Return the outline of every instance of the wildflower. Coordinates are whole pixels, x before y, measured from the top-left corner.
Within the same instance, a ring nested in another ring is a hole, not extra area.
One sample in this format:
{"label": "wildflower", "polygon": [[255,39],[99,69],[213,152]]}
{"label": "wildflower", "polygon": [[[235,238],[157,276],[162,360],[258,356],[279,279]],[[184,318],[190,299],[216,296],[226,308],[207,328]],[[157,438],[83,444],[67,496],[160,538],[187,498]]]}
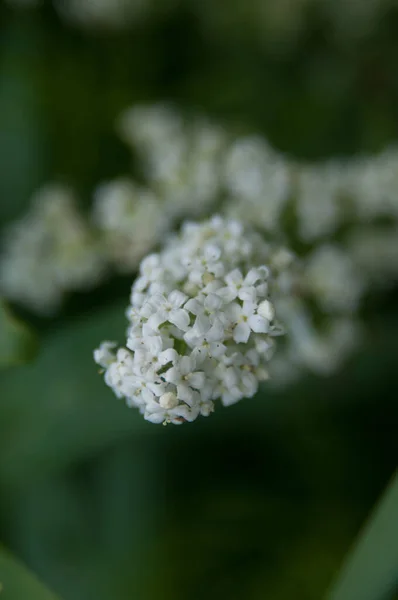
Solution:
{"label": "wildflower", "polygon": [[100,244],[78,210],[73,193],[66,187],[56,184],[47,184],[35,194],[30,211],[20,220],[10,226],[6,232],[0,262],[0,291],[4,296],[22,304],[43,315],[53,314],[60,305],[67,290],[84,290],[98,284],[104,274],[105,259]]}
{"label": "wildflower", "polygon": [[237,139],[226,154],[225,163],[225,186],[229,192],[232,200],[228,209],[229,214],[272,232],[277,228],[291,190],[291,178],[289,165],[282,155],[276,152],[260,137]]}
{"label": "wildflower", "polygon": [[[267,364],[272,354],[273,339],[281,333],[277,323],[271,293],[276,283],[268,266],[272,262],[275,252],[252,231],[246,231],[239,223],[216,217],[201,224],[185,223],[180,234],[171,238],[161,253],[149,256],[141,262],[140,275],[133,286],[131,297],[132,303],[127,312],[130,322],[127,334],[126,348],[116,351],[106,341],[94,354],[95,361],[106,368],[105,381],[118,395],[123,394],[129,406],[136,406],[147,420],[156,423],[179,423],[196,419],[200,415],[207,416],[213,411],[214,401],[218,399],[226,406],[255,394],[260,383],[268,378]],[[113,362],[109,363],[109,349],[113,350]]]}
{"label": "wildflower", "polygon": [[101,233],[109,260],[119,271],[125,272],[134,271],[142,258],[156,243],[162,237],[168,226],[168,219],[156,195],[150,191],[138,186],[130,178],[121,178],[99,185],[95,192],[92,214],[93,221]]}
{"label": "wildflower", "polygon": [[118,129],[121,136],[141,158],[143,170],[151,186],[162,199],[163,209],[172,219],[200,216],[213,209],[221,190],[221,180],[223,153],[227,143],[227,137],[223,129],[214,125],[203,118],[196,118],[187,123],[172,106],[159,104],[152,106],[135,106],[125,111],[119,119]]}

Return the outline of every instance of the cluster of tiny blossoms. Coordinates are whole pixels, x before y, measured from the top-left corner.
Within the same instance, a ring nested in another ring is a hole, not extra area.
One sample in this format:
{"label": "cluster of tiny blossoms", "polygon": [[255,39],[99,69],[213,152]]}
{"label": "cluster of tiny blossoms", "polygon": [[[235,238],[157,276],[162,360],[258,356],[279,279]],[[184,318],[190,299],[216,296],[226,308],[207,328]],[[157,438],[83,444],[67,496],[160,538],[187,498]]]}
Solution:
{"label": "cluster of tiny blossoms", "polygon": [[121,137],[133,150],[138,155],[143,172],[151,188],[162,201],[162,209],[173,219],[204,217],[213,213],[221,191],[224,154],[227,146],[228,137],[224,129],[201,117],[185,119],[179,111],[170,105],[162,104],[153,105],[136,105],[123,112],[118,123],[118,130]]}
{"label": "cluster of tiny blossoms", "polygon": [[92,213],[92,219],[101,237],[104,251],[110,264],[118,271],[125,273],[130,273],[136,270],[141,259],[156,246],[170,226],[170,220],[159,199],[152,191],[139,186],[129,177],[123,177],[102,184],[95,189]]}
{"label": "cluster of tiny blossoms", "polygon": [[275,310],[270,298],[271,287],[278,286],[269,269],[276,253],[254,232],[245,230],[240,223],[217,216],[201,224],[186,222],[179,234],[171,238],[161,253],[150,255],[141,262],[139,276],[132,287],[131,304],[126,312],[129,322],[126,347],[117,349],[114,342],[104,342],[94,353],[95,361],[105,369],[105,381],[119,397],[124,397],[128,405],[139,409],[146,419],[154,423],[179,423],[196,419],[199,415],[208,416],[213,410],[215,400],[219,398],[225,407],[255,394],[261,381],[268,379],[267,365],[273,353],[275,337],[283,333],[281,326],[275,321]]}
{"label": "cluster of tiny blossoms", "polygon": [[31,208],[25,216],[8,227],[4,233],[2,252],[0,256],[0,293],[5,297],[22,304],[42,315],[51,315],[59,308],[66,292],[70,290],[84,290],[99,284],[103,277],[105,259],[101,250],[101,246],[83,217],[78,210],[74,196],[70,189],[60,184],[48,184],[34,194]]}

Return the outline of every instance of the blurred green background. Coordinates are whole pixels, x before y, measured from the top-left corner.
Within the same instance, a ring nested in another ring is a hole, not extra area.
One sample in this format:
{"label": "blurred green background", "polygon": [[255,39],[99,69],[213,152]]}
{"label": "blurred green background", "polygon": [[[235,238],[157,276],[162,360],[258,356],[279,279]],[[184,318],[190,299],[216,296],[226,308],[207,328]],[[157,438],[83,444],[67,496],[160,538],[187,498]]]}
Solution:
{"label": "blurred green background", "polygon": [[[156,427],[122,404],[103,383],[92,360],[92,351],[102,339],[123,339],[124,313],[132,278],[119,277],[92,293],[71,296],[59,317],[42,321],[26,313],[19,314],[36,332],[40,351],[32,362],[0,372],[0,540],[65,600],[193,599],[211,598],[289,600],[320,600],[340,568],[363,523],[398,464],[398,422],[396,360],[398,353],[397,291],[367,306],[368,336],[359,352],[341,372],[328,379],[309,376],[285,391],[265,389],[256,397],[182,427]],[[398,14],[392,10],[365,36],[346,43],[329,35],[327,24],[312,14],[293,47],[262,44],[243,21],[241,33],[205,29],[187,1],[166,9],[149,11],[145,18],[121,32],[81,30],[60,19],[48,1],[41,9],[17,10],[0,3],[0,216],[2,225],[20,216],[29,204],[30,195],[43,182],[55,179],[73,184],[88,207],[94,184],[129,171],[131,155],[114,134],[115,119],[123,108],[135,102],[171,100],[183,108],[196,109],[237,130],[263,133],[276,147],[294,156],[313,160],[378,150],[398,138]]]}

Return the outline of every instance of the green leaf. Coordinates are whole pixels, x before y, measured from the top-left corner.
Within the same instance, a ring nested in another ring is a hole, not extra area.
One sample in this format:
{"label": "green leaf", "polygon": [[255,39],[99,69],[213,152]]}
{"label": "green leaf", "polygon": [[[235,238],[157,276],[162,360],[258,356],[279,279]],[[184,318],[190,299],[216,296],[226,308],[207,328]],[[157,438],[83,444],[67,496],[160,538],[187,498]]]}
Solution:
{"label": "green leaf", "polygon": [[25,324],[17,320],[11,313],[5,304],[0,299],[0,368],[15,366],[31,360],[35,355],[37,348],[36,339],[34,335]]}
{"label": "green leaf", "polygon": [[57,596],[50,591],[31,573],[8,553],[4,549],[0,548],[0,600],[59,600]]}
{"label": "green leaf", "polygon": [[138,411],[127,408],[123,400],[117,398],[106,384],[93,359],[93,351],[103,339],[123,339],[125,326],[124,305],[118,304],[112,308],[81,317],[48,334],[41,342],[41,351],[35,363],[2,373],[0,411],[0,480],[12,484],[25,483],[29,478],[62,468],[74,461],[110,444],[118,438],[141,431],[155,433],[158,429],[144,420]]}
{"label": "green leaf", "polygon": [[392,598],[398,584],[398,472],[394,477],[360,536],[347,561],[336,583],[327,597],[330,600],[384,600]]}

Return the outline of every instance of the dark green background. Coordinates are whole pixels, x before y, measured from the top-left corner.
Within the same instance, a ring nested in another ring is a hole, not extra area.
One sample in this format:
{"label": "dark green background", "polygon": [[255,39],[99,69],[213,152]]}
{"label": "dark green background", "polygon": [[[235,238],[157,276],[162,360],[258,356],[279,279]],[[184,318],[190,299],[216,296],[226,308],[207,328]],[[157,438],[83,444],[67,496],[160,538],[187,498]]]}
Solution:
{"label": "dark green background", "polygon": [[[0,529],[2,541],[66,600],[244,598],[250,600],[320,600],[337,571],[368,513],[396,467],[398,422],[396,369],[398,321],[395,292],[368,302],[364,311],[368,334],[361,349],[340,373],[326,380],[310,376],[284,392],[265,387],[258,397],[182,427],[155,427],[124,406],[105,386],[92,360],[92,349],[103,339],[123,339],[130,278],[117,278],[92,293],[69,298],[61,315],[47,322],[17,310],[37,331],[41,350],[33,363],[0,373]],[[312,159],[378,150],[398,138],[398,14],[388,13],[367,39],[345,44],[333,41],[323,20],[314,12],[295,48],[269,49],[242,27],[241,34],[204,35],[192,11],[183,2],[173,10],[156,12],[124,33],[83,32],[63,24],[48,5],[37,11],[13,11],[0,3],[0,216],[3,224],[21,215],[28,205],[30,194],[43,182],[54,179],[72,183],[80,193],[83,207],[89,207],[91,191],[97,182],[129,171],[131,154],[114,135],[114,122],[120,111],[134,102],[174,101],[185,110],[201,111],[236,131],[263,133],[276,147],[296,157]]]}

